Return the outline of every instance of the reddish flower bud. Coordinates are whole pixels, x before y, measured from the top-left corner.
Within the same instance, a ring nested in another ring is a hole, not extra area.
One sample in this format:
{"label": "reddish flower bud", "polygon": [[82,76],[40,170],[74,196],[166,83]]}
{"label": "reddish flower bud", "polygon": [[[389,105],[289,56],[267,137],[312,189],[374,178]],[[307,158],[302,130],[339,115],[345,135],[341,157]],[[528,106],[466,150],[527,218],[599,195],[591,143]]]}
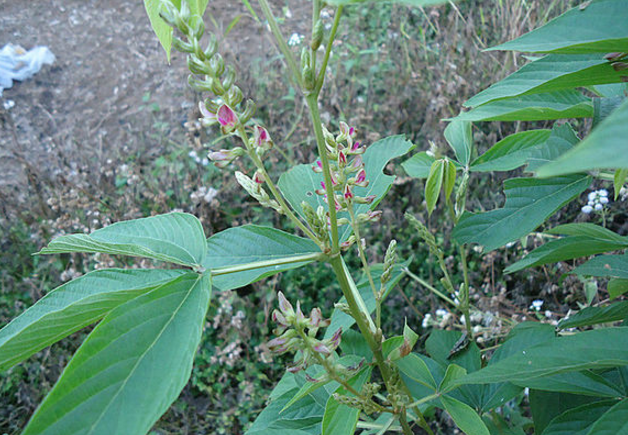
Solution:
{"label": "reddish flower bud", "polygon": [[274,310],[272,314],[272,318],[274,322],[282,326],[283,327],[287,327],[289,326],[289,322],[287,320],[280,311],[276,310]]}
{"label": "reddish flower bud", "polygon": [[358,173],[356,177],[356,184],[363,183],[365,180],[366,182],[366,171],[363,169],[361,169]]}
{"label": "reddish flower bud", "polygon": [[323,171],[322,165],[321,161],[317,160],[316,162],[316,166],[312,166],[312,170],[316,173],[322,173]]}
{"label": "reddish flower bud", "polygon": [[260,147],[267,150],[272,148],[273,142],[267,130],[260,126],[255,126],[254,137],[254,144],[256,147]]}
{"label": "reddish flower bud", "polygon": [[320,309],[318,308],[314,308],[311,310],[310,317],[310,323],[311,327],[315,327],[313,328],[319,327],[323,319],[322,318],[322,313]]}
{"label": "reddish flower bud", "polygon": [[354,196],[351,190],[350,184],[349,186],[348,183],[345,187],[344,192],[344,196],[345,200],[351,200]]}
{"label": "reddish flower bud", "polygon": [[210,122],[214,122],[217,121],[217,115],[208,110],[204,102],[199,102],[199,109],[204,120],[206,120]]}
{"label": "reddish flower bud", "polygon": [[260,171],[256,171],[253,177],[253,180],[258,184],[264,184],[265,180],[263,175]]}
{"label": "reddish flower bud", "polygon": [[356,171],[363,168],[364,165],[363,160],[361,156],[358,156],[353,159],[349,168],[353,171]]}
{"label": "reddish flower bud", "polygon": [[338,164],[340,168],[344,168],[347,164],[347,160],[346,156],[344,152],[340,151],[338,155]]}
{"label": "reddish flower bud", "polygon": [[321,342],[319,342],[313,346],[313,349],[317,352],[322,354],[326,356],[331,354],[332,351],[323,343]]}
{"label": "reddish flower bud", "polygon": [[217,119],[221,126],[229,128],[233,128],[237,124],[238,120],[236,113],[228,105],[224,104],[220,106],[216,115]]}
{"label": "reddish flower bud", "polygon": [[330,340],[329,343],[332,348],[335,349],[339,346],[341,339],[342,331],[342,327],[340,327],[334,334]]}
{"label": "reddish flower bud", "polygon": [[288,300],[287,300],[282,292],[278,292],[278,295],[279,307],[281,311],[286,317],[291,317],[295,315],[293,307]]}
{"label": "reddish flower bud", "polygon": [[306,381],[313,383],[317,383],[320,381],[317,379],[312,377],[306,373],[305,376]]}

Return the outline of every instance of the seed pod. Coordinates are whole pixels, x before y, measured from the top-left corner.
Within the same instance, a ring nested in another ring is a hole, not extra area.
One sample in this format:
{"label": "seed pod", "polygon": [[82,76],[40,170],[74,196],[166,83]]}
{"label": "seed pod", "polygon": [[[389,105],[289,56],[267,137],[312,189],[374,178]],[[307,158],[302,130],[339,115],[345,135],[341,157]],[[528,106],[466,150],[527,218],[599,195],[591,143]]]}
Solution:
{"label": "seed pod", "polygon": [[180,52],[188,53],[192,53],[194,52],[194,48],[192,44],[185,42],[178,38],[173,38],[172,43],[173,48]]}
{"label": "seed pod", "polygon": [[200,75],[207,75],[211,73],[209,66],[195,55],[193,54],[187,57],[187,64],[188,68],[192,73]]}
{"label": "seed pod", "polygon": [[224,60],[220,54],[221,53],[215,53],[211,58],[209,62],[209,65],[211,69],[213,77],[219,77],[224,73],[225,69],[225,65]]}
{"label": "seed pod", "polygon": [[322,43],[324,35],[324,29],[322,20],[319,19],[316,23],[313,29],[312,34],[312,38],[310,46],[313,51],[317,51]]}
{"label": "seed pod", "polygon": [[216,53],[218,48],[218,44],[216,36],[212,33],[211,32],[209,41],[205,50],[204,53],[206,59],[211,59]]}
{"label": "seed pod", "polygon": [[193,88],[195,90],[203,92],[212,92],[211,82],[210,84],[208,81],[202,80],[197,79],[194,75],[189,75],[188,78],[188,82],[189,86]]}
{"label": "seed pod", "polygon": [[302,71],[302,78],[305,90],[310,91],[314,90],[314,86],[315,82],[313,69],[309,66],[306,66]]}
{"label": "seed pod", "polygon": [[226,70],[226,74],[222,82],[222,85],[225,90],[229,91],[234,83],[235,83],[236,78],[236,74],[235,70],[232,65],[228,65]]}
{"label": "seed pod", "polygon": [[[253,101],[249,99],[246,103],[244,111],[240,114],[240,120],[242,124],[244,124],[250,120],[253,116],[254,115],[256,110],[256,106],[254,102]],[[229,91],[231,92],[235,92],[232,90],[236,87],[232,87],[233,88]]]}
{"label": "seed pod", "polygon": [[311,65],[311,55],[309,50],[305,47],[302,49],[301,56],[301,71],[304,71],[306,67],[310,67]]}

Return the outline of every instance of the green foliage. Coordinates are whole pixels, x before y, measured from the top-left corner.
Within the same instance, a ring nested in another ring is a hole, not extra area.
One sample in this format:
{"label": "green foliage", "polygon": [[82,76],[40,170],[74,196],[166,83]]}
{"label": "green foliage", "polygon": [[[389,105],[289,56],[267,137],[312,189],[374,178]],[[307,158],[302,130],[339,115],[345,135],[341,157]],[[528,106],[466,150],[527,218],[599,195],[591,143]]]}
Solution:
{"label": "green foliage", "polygon": [[506,202],[503,208],[473,215],[465,215],[455,229],[453,236],[460,243],[479,243],[489,250],[496,249],[533,231],[560,208],[585,190],[589,185],[591,181],[589,177],[580,175],[574,175],[541,180],[534,178],[523,178],[507,180],[504,184],[504,191],[506,195]]}

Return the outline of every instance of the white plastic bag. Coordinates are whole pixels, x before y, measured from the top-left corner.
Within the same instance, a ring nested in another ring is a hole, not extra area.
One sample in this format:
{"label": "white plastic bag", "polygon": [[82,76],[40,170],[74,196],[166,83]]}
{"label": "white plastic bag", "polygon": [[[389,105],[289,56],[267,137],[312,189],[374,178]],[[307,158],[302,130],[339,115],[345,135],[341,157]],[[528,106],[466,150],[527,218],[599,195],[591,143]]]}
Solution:
{"label": "white plastic bag", "polygon": [[19,46],[12,44],[6,44],[0,51],[0,97],[3,90],[12,87],[13,81],[16,80],[22,81],[28,79],[41,70],[43,64],[51,64],[55,61],[55,56],[47,47],[41,46],[35,47],[28,51]]}

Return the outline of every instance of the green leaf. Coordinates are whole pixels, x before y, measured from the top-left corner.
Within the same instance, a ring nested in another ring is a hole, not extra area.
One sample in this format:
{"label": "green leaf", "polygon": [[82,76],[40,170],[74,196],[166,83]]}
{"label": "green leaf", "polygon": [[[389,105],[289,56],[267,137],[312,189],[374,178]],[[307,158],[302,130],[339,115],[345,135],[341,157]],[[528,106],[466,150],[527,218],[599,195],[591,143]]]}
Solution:
{"label": "green leaf", "polygon": [[618,302],[605,307],[586,307],[575,314],[559,322],[558,327],[561,329],[574,328],[599,324],[620,321],[628,317],[628,301],[624,301],[622,302]]}
{"label": "green leaf", "polygon": [[471,373],[459,381],[462,384],[479,384],[508,381],[522,384],[529,380],[557,374],[590,369],[598,369],[609,368],[628,364],[628,328],[622,327],[587,331],[570,336],[562,337],[541,344],[504,359],[477,372]]}
{"label": "green leaf", "polygon": [[202,264],[206,254],[206,245],[205,236],[200,221],[195,217],[189,214],[179,213],[168,214],[116,223],[88,234],[77,234],[58,237],[51,241],[47,248],[41,249],[40,254],[49,254],[79,252],[100,252],[109,254],[141,257],[188,266],[194,266]]}
{"label": "green leaf", "polygon": [[472,128],[472,123],[468,122],[452,121],[447,127],[444,132],[445,138],[450,146],[454,151],[459,162],[463,167],[467,167],[471,159],[473,145]]}
{"label": "green leaf", "polygon": [[447,412],[452,418],[460,430],[461,430],[468,435],[490,435],[487,427],[477,413],[469,406],[449,396],[441,396],[441,400]]}
{"label": "green leaf", "polygon": [[616,278],[610,280],[608,284],[607,289],[609,293],[611,299],[615,299],[628,291],[628,279],[622,279]]}
{"label": "green leaf", "polygon": [[271,402],[259,415],[246,433],[248,435],[321,435],[321,423],[324,413],[324,406],[330,394],[325,388],[320,389],[320,396],[309,395],[284,412],[280,413],[286,404],[302,385],[307,382],[302,372],[296,375],[287,372],[271,394]]}
{"label": "green leaf", "polygon": [[[161,8],[161,0],[144,0],[144,5],[150,21],[151,26],[159,41],[166,53],[168,64],[170,61],[173,30],[159,15]],[[180,0],[178,2],[180,8]]]}
{"label": "green leaf", "polygon": [[[360,412],[358,408],[352,408],[338,402],[332,395],[329,398],[326,405],[322,425],[322,435],[353,435],[356,428]],[[368,367],[357,376],[347,382],[349,385],[359,392],[364,384],[370,379],[372,369]],[[351,393],[346,391],[343,387],[339,387],[336,391],[337,394],[350,397],[355,397]]]}
{"label": "green leaf", "polygon": [[[331,325],[326,329],[325,338],[330,338],[341,327],[343,331],[347,331],[355,322],[354,318],[338,309],[334,309],[331,318]],[[370,314],[375,310],[376,302],[367,277],[363,277],[357,284],[358,289]],[[397,285],[403,276],[402,269],[409,266],[411,259],[401,263],[398,261],[394,266],[391,279],[387,284],[387,290],[384,296],[384,300],[393,288]],[[371,265],[371,274],[374,281],[377,283],[383,271],[383,264]],[[347,303],[344,295],[339,301],[339,303]]]}
{"label": "green leaf", "polygon": [[584,276],[605,277],[610,277],[628,279],[628,253],[621,255],[604,255],[593,258],[584,264],[574,269],[571,273]]}
{"label": "green leaf", "polygon": [[[376,199],[371,205],[365,204],[357,205],[353,208],[356,214],[364,213],[370,209],[374,209],[392,186],[395,177],[382,173],[390,160],[404,155],[411,150],[414,146],[401,135],[397,135],[382,139],[369,146],[362,157],[369,182],[368,187],[355,187],[354,195],[363,197],[375,194]],[[322,198],[314,192],[320,188],[323,178],[322,174],[314,173],[311,165],[298,165],[282,175],[278,183],[279,188],[286,199],[298,213],[303,216],[301,205],[304,201],[308,203],[316,210],[319,205],[328,208]],[[352,231],[348,226],[339,230],[341,241],[347,240]],[[349,217],[347,213],[340,213],[339,217]]]}
{"label": "green leaf", "polygon": [[192,15],[197,15],[201,17],[203,16],[208,4],[209,0],[184,0],[188,3]]}
{"label": "green leaf", "polygon": [[547,52],[578,54],[583,53],[596,53],[621,52],[628,51],[628,28],[624,25],[628,20],[628,13],[623,0],[594,0],[589,3],[585,2],[581,6],[572,9],[541,27],[516,39],[492,48],[489,50],[512,50],[526,52]]}
{"label": "green leaf", "polygon": [[444,196],[447,201],[448,201],[455,187],[456,177],[456,167],[454,163],[447,158],[444,164],[443,185]]}
{"label": "green leaf", "polygon": [[[250,225],[227,229],[214,235],[207,240],[207,255],[202,265],[212,271],[213,285],[223,291],[238,288],[283,271],[298,268],[313,262],[316,254],[320,254],[320,249],[313,241],[303,238],[272,228]],[[231,266],[251,265],[251,269],[234,273],[226,273]]]}
{"label": "green leaf", "polygon": [[415,381],[435,391],[437,390],[437,385],[432,375],[425,362],[417,355],[413,353],[395,362],[401,373]]}
{"label": "green leaf", "polygon": [[455,364],[450,364],[447,368],[444,376],[438,388],[439,393],[443,394],[448,392],[458,387],[459,386],[455,381],[460,378],[461,378],[467,374],[466,369]]}
{"label": "green leaf", "polygon": [[550,422],[552,420],[568,410],[601,400],[594,397],[564,393],[548,392],[536,390],[530,390],[529,397],[530,407],[534,422],[534,432],[542,434],[544,430]]}
{"label": "green leaf", "polygon": [[591,427],[587,435],[624,435],[628,434],[628,400],[624,399],[615,405],[600,417]]}
{"label": "green leaf", "polygon": [[593,98],[594,110],[594,115],[592,125],[592,127],[595,127],[606,118],[623,103],[626,97],[622,95],[622,96],[613,97],[609,98]]}
{"label": "green leaf", "polygon": [[409,159],[402,163],[403,168],[409,176],[416,178],[423,179],[428,177],[429,175],[432,164],[437,160],[426,152],[421,152],[414,155]]}
{"label": "green leaf", "polygon": [[501,171],[509,171],[527,164],[527,172],[533,172],[541,165],[556,158],[573,147],[579,140],[575,133],[569,124],[554,125],[553,130],[530,130],[510,135],[499,142],[472,163],[471,170],[478,172]]}
{"label": "green leaf", "polygon": [[587,223],[571,223],[560,225],[547,231],[547,233],[556,235],[577,236],[584,236],[604,240],[620,242],[628,240],[628,237],[621,236],[616,233],[598,225]]}
{"label": "green leaf", "polygon": [[445,169],[445,159],[439,159],[434,162],[430,170],[430,173],[425,185],[425,198],[427,203],[428,213],[430,216],[433,211],[439,198],[443,181],[443,176]]}
{"label": "green leaf", "polygon": [[494,84],[470,99],[463,105],[467,107],[475,107],[500,99],[524,95],[555,91],[599,84],[622,83],[621,73],[616,71],[602,54],[569,55],[557,54],[552,54],[527,64],[503,80]]}
{"label": "green leaf", "polygon": [[454,120],[461,121],[539,121],[570,118],[583,118],[592,117],[594,113],[591,99],[574,90],[568,90],[549,93],[526,95],[494,101],[474,108],[457,116]]}
{"label": "green leaf", "polygon": [[[628,248],[628,238],[622,237],[611,231],[604,228],[591,224],[573,224],[581,226],[589,232],[582,235],[575,235],[559,239],[552,240],[533,251],[521,260],[507,267],[505,271],[511,273],[527,268],[562,261]],[[552,233],[556,234],[556,230]]]}
{"label": "green leaf", "polygon": [[527,234],[535,229],[565,204],[585,190],[590,185],[590,178],[585,176],[577,175],[568,176],[542,180],[530,178],[509,179],[504,184],[504,192],[506,196],[506,201],[503,208],[475,215],[464,215],[454,230],[453,236],[458,243],[477,243],[484,246],[488,250],[496,249]]}
{"label": "green leaf", "polygon": [[584,405],[570,409],[551,420],[543,432],[543,435],[584,435],[588,434],[593,424],[613,406],[617,401],[600,401]]}
{"label": "green leaf", "polygon": [[614,200],[616,201],[620,194],[621,189],[625,183],[628,178],[628,169],[618,169],[615,171],[613,183],[614,189]]}
{"label": "green leaf", "polygon": [[476,172],[509,171],[517,168],[526,164],[529,158],[537,152],[540,148],[544,148],[551,134],[551,130],[528,130],[508,136],[497,143],[473,162],[470,169]]}
{"label": "green leaf", "polygon": [[119,306],[108,314],[85,341],[64,371],[56,385],[40,406],[25,429],[24,434],[73,434],[84,433],[109,435],[114,433],[145,434],[177,397],[188,380],[205,321],[211,290],[209,276],[188,273],[171,282]]}
{"label": "green leaf", "polygon": [[[293,396],[287,404],[281,409],[280,413],[283,413],[295,403],[303,398],[309,396],[311,393],[331,382],[326,376],[327,372],[320,366],[316,365],[315,367],[319,369],[315,375],[309,375],[318,380],[318,382],[314,382],[308,381],[304,384],[301,387]],[[358,364],[364,358],[354,355],[348,355],[339,359],[338,362],[346,367]],[[334,382],[335,390],[339,384]]]}
{"label": "green leaf", "polygon": [[404,4],[409,6],[418,7],[433,6],[443,4],[448,2],[444,0],[326,0],[327,4],[335,6],[356,4],[363,3],[395,3]]}
{"label": "green leaf", "polygon": [[546,377],[531,379],[520,382],[516,382],[517,385],[537,390],[568,393],[591,396],[612,398],[620,396],[621,392],[613,385],[601,376],[589,371],[575,372],[564,373]]}
{"label": "green leaf", "polygon": [[554,161],[542,166],[538,171],[538,176],[546,177],[598,169],[609,169],[628,168],[628,152],[626,152],[626,137],[628,137],[628,98],[624,103],[602,122],[595,127],[589,136],[569,151]]}
{"label": "green leaf", "polygon": [[85,327],[99,320],[116,307],[142,294],[169,283],[185,272],[170,270],[133,270],[109,269],[92,272],[75,279],[53,290],[3,328],[0,332],[0,370],[4,370],[25,359],[36,352]]}

